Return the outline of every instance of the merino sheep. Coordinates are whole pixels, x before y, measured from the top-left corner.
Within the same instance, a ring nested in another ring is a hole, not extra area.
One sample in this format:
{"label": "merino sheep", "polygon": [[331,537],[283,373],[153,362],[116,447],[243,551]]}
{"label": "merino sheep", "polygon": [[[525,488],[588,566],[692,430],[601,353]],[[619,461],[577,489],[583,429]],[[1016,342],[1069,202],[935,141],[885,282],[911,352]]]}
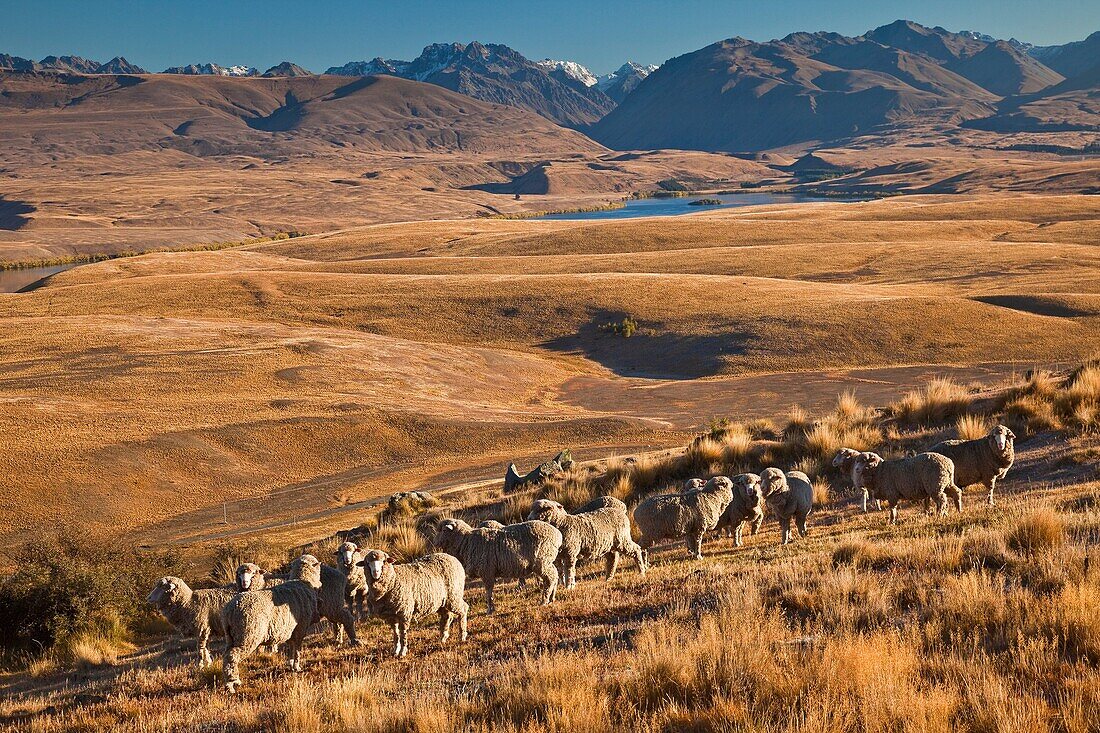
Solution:
{"label": "merino sheep", "polygon": [[643,548],[643,556],[648,566],[648,549],[660,540],[684,538],[689,552],[696,559],[702,559],[702,542],[705,532],[713,530],[733,497],[733,485],[729,478],[719,476],[711,479],[699,488],[695,488],[701,479],[693,479],[685,484],[685,491],[648,497],[634,509],[634,521],[640,530],[641,538],[638,544]]}
{"label": "merino sheep", "polygon": [[357,562],[357,567],[366,569],[365,575],[368,586],[368,602],[371,613],[392,625],[395,642],[395,657],[402,658],[408,654],[407,632],[409,624],[415,620],[432,613],[440,613],[439,625],[442,643],[448,641],[451,625],[455,618],[459,619],[460,641],[467,640],[467,619],[469,607],[463,597],[466,573],[458,559],[446,553],[434,553],[404,564],[395,565],[387,553],[374,549],[365,551],[363,558]]}
{"label": "merino sheep", "polygon": [[578,514],[604,508],[617,508],[627,512],[627,507],[625,503],[619,499],[612,496],[601,496],[593,499],[587,503],[576,509],[573,513]]}
{"label": "merino sheep", "polygon": [[615,507],[604,507],[574,514],[567,512],[562,504],[548,499],[539,499],[533,505],[527,519],[547,522],[561,531],[563,541],[558,557],[558,565],[567,590],[576,587],[576,566],[579,560],[596,560],[602,557],[606,558],[606,580],[613,578],[617,567],[620,553],[633,557],[640,573],[644,576],[647,568],[640,548],[631,538],[630,522],[626,510]]}
{"label": "merino sheep", "polygon": [[[321,565],[320,571],[321,585],[318,594],[318,614],[320,618],[327,619],[333,626],[335,644],[339,645],[343,643],[344,634],[346,630],[350,646],[360,646],[355,629],[355,620],[346,601],[347,578],[339,569],[326,565]],[[290,575],[295,578],[300,572],[297,567],[309,555],[304,555],[290,564]]]}
{"label": "merino sheep", "polygon": [[734,487],[732,499],[720,518],[715,529],[724,529],[727,534],[732,533],[735,540],[735,546],[743,546],[742,534],[743,524],[749,522],[751,534],[755,535],[759,530],[764,520],[764,501],[760,483],[761,479],[759,475],[745,472],[734,477],[732,481]]}
{"label": "merino sheep", "polygon": [[364,571],[360,563],[364,554],[355,542],[345,541],[335,552],[337,563],[337,568],[344,576],[346,580],[345,591],[345,604],[352,614],[354,620],[361,620],[365,618],[364,608],[367,590],[367,583]]}
{"label": "merino sheep", "polygon": [[286,580],[287,576],[268,573],[255,563],[242,563],[235,571],[235,587],[237,592],[242,592],[250,590],[259,590],[276,585]]}
{"label": "merino sheep", "polygon": [[[862,452],[846,447],[840,449],[832,461],[832,466],[839,469],[842,473],[848,476],[852,482],[854,489],[862,492],[862,509],[864,513],[868,512],[868,507],[869,493],[866,487],[860,485],[853,471],[855,460]],[[880,502],[875,501],[876,511],[881,509]]]}
{"label": "merino sheep", "polygon": [[1014,446],[1015,434],[1004,425],[996,425],[986,437],[966,441],[958,440],[947,440],[933,446],[928,451],[946,456],[954,463],[955,473],[955,484],[961,487],[982,483],[988,491],[988,506],[994,506],[994,492],[996,481],[1004,477],[1014,463]]}
{"label": "merino sheep", "polygon": [[184,580],[174,576],[166,576],[159,579],[147,599],[177,631],[184,638],[196,637],[200,667],[213,663],[208,647],[209,639],[213,637],[221,638],[225,635],[221,615],[223,607],[237,592],[231,588],[221,588],[192,590]]}
{"label": "merino sheep", "polygon": [[897,522],[897,507],[901,500],[922,501],[927,508],[930,501],[934,501],[940,516],[947,514],[947,497],[953,498],[958,510],[962,511],[962,491],[954,482],[954,464],[950,459],[938,453],[927,452],[886,462],[875,453],[862,453],[855,461],[854,471],[863,486],[867,486],[872,496],[887,503],[890,512],[887,523],[892,524]]}
{"label": "merino sheep", "polygon": [[551,525],[541,521],[529,521],[505,526],[501,528],[482,527],[475,529],[460,519],[447,518],[439,523],[435,540],[436,545],[462,562],[468,577],[480,577],[485,584],[488,613],[494,613],[493,589],[497,579],[520,578],[535,574],[543,588],[543,606],[554,600],[558,583],[558,574],[554,564],[563,542],[561,531]]}
{"label": "merino sheep", "polygon": [[263,644],[285,645],[290,669],[300,671],[300,645],[318,613],[318,593],[322,585],[320,560],[311,555],[303,555],[292,564],[292,579],[268,589],[247,591],[236,595],[227,603],[221,614],[226,637],[226,646],[223,659],[223,673],[227,691],[233,693],[241,683],[239,669],[240,662]]}
{"label": "merino sheep", "polygon": [[778,518],[781,529],[781,544],[786,545],[791,541],[791,520],[794,519],[800,536],[805,537],[807,533],[806,520],[812,509],[813,495],[812,485],[807,475],[799,471],[784,472],[776,467],[766,468],[761,475],[761,488],[765,501]]}

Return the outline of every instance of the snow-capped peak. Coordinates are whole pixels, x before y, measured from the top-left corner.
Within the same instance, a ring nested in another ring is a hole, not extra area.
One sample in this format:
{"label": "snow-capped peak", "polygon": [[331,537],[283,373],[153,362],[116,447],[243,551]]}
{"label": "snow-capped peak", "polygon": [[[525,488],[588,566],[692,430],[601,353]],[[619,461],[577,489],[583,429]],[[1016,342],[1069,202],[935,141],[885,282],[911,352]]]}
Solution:
{"label": "snow-capped peak", "polygon": [[624,77],[636,76],[639,80],[643,79],[659,67],[656,65],[643,65],[632,61],[628,61],[621,66],[618,70],[600,76],[597,81],[599,88],[603,90],[610,86],[618,80]]}
{"label": "snow-capped peak", "polygon": [[[969,30],[959,31],[959,35],[965,36],[969,38],[987,43],[994,43],[998,40],[991,35]],[[1014,48],[1022,52],[1026,52],[1035,47],[1033,44],[1020,41],[1015,38],[1011,38],[1006,42]]]}
{"label": "snow-capped peak", "polygon": [[566,76],[579,82],[585,86],[590,87],[596,85],[598,81],[597,77],[586,67],[574,61],[561,61],[549,59],[533,62],[538,66],[548,72],[559,70],[563,72]]}

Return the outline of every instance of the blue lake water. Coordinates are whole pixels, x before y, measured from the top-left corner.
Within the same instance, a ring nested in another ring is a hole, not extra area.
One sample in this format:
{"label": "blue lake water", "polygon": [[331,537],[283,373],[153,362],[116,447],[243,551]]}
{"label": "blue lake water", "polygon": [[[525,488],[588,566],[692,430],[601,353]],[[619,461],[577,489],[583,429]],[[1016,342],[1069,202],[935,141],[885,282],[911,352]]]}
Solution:
{"label": "blue lake water", "polygon": [[[648,198],[626,200],[624,208],[586,212],[550,214],[538,217],[538,219],[559,220],[599,220],[657,216],[673,216],[722,209],[759,205],[838,201],[834,198],[826,198],[797,194],[751,193],[737,194],[702,194],[672,198]],[[722,201],[722,205],[693,205],[692,202],[700,199],[717,199]]]}

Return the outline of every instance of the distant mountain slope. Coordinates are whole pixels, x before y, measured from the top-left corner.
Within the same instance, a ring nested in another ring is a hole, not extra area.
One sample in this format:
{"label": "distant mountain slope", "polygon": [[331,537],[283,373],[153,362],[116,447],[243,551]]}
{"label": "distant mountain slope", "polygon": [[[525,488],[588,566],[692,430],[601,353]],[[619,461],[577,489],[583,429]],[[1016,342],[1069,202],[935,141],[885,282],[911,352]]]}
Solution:
{"label": "distant mountain slope", "polygon": [[735,37],[671,60],[647,77],[620,105],[589,130],[593,138],[618,150],[669,147],[721,151],[752,151],[864,134],[878,126],[938,121],[954,124],[995,115],[998,101],[1007,96],[1037,94],[1062,82],[1064,77],[1024,52],[1025,44],[987,40],[979,34],[953,32],[900,20],[853,38],[834,33],[797,33],[763,44]]}
{"label": "distant mountain slope", "polygon": [[1083,40],[1055,46],[1037,47],[1030,49],[1029,53],[1045,65],[1068,78],[1083,74],[1100,65],[1100,30],[1093,33]]}
{"label": "distant mountain slope", "polygon": [[275,77],[292,77],[313,76],[312,72],[296,64],[286,61],[284,61],[279,64],[268,69],[261,75],[266,78]]}
{"label": "distant mountain slope", "polygon": [[[997,113],[989,117],[969,121],[966,126],[999,132],[1100,132],[1100,64],[1085,72],[1032,95],[1007,99],[999,105]],[[1100,151],[1100,140],[1096,140],[1092,146]]]}
{"label": "distant mountain slope", "polygon": [[805,35],[762,44],[734,38],[671,60],[650,75],[620,105],[591,129],[591,135],[604,144],[617,149],[679,148],[724,151],[761,150],[805,141],[826,140],[866,132],[878,125],[932,113],[951,121],[989,115],[994,96],[922,57],[852,39]]}
{"label": "distant mountain slope", "polygon": [[199,64],[191,64],[184,66],[170,67],[161,72],[165,74],[186,75],[206,75],[240,77],[256,76],[260,74],[256,68],[243,65],[235,65],[226,67],[213,63],[203,63]]}
{"label": "distant mountain slope", "polygon": [[370,151],[460,151],[509,155],[534,150],[547,155],[604,150],[590,139],[521,109],[482,102],[432,85],[383,76],[354,79],[323,77],[235,78],[221,75],[89,76],[84,77],[18,73],[0,75],[0,113],[6,108],[22,110],[23,115],[0,114],[0,136],[14,156],[16,148],[28,155],[62,157],[172,148],[201,156],[245,154],[264,158],[307,155],[351,149]]}
{"label": "distant mountain slope", "polygon": [[434,84],[485,101],[527,109],[563,125],[577,127],[594,123],[614,107],[614,102],[594,85],[588,85],[573,78],[559,66],[549,67],[529,60],[507,45],[473,43],[431,44],[412,62],[376,59],[372,62],[351,62],[341,67],[329,67],[327,74],[354,75],[382,73]]}
{"label": "distant mountain slope", "polygon": [[44,70],[80,74],[143,74],[147,73],[144,69],[127,61],[124,57],[117,56],[104,64],[77,56],[48,56],[38,62],[32,60],[0,53],[0,71],[16,71],[31,72]]}

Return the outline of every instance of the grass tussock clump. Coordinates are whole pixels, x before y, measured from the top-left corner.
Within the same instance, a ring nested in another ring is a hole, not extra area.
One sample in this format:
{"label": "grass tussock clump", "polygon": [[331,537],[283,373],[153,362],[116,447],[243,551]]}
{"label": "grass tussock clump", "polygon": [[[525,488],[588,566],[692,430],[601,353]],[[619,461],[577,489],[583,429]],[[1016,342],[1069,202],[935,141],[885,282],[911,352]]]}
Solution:
{"label": "grass tussock clump", "polygon": [[973,401],[973,397],[967,389],[948,378],[937,378],[932,380],[923,388],[906,393],[894,408],[894,413],[899,423],[909,426],[936,426],[943,425],[967,412]]}
{"label": "grass tussock clump", "polygon": [[1046,430],[1064,430],[1076,434],[1090,434],[1100,431],[1100,361],[1094,359],[1085,363],[1066,376],[1060,377],[1049,372],[1038,370],[1032,372],[1023,384],[1007,389],[1001,399],[1001,408],[1009,422],[1029,433],[1035,433]]}

